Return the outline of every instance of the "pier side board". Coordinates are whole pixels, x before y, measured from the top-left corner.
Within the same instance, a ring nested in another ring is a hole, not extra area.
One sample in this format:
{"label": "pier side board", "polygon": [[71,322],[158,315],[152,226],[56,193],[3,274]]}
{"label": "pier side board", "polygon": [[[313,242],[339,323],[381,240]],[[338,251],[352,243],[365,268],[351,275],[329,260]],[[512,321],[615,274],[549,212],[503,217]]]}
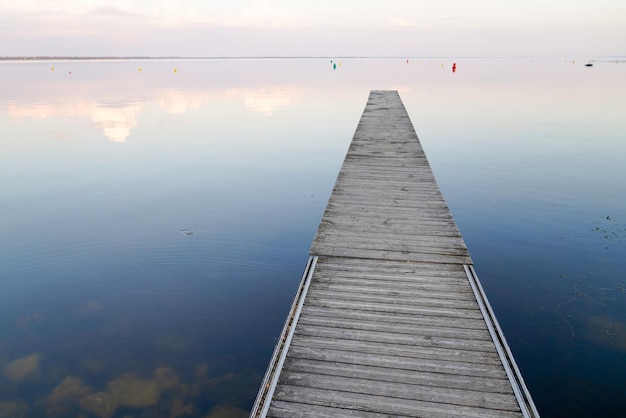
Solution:
{"label": "pier side board", "polygon": [[539,417],[474,271],[468,250],[439,188],[402,101],[396,91],[372,91],[349,148],[310,251],[311,257],[250,417]]}

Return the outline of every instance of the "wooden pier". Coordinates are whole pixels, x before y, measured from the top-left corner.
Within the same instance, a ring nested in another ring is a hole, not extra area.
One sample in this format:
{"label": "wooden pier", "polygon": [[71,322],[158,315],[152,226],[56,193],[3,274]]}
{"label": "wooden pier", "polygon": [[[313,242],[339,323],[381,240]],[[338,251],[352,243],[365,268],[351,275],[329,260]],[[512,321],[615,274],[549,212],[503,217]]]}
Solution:
{"label": "wooden pier", "polygon": [[289,315],[251,413],[250,417],[535,417],[539,416],[474,271],[469,253],[437,184],[410,120],[397,91],[372,91],[340,172],[311,249],[311,255]]}

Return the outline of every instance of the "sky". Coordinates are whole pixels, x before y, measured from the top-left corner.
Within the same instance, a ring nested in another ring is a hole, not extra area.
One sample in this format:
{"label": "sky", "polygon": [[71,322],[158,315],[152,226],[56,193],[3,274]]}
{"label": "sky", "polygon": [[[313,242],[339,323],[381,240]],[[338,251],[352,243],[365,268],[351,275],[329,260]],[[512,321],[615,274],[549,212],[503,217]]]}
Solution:
{"label": "sky", "polygon": [[626,1],[622,0],[470,0],[319,0],[311,1],[273,0],[0,0],[0,56],[199,56],[206,57],[277,56],[313,56],[336,57],[359,56],[454,57],[474,56],[573,57],[626,56]]}

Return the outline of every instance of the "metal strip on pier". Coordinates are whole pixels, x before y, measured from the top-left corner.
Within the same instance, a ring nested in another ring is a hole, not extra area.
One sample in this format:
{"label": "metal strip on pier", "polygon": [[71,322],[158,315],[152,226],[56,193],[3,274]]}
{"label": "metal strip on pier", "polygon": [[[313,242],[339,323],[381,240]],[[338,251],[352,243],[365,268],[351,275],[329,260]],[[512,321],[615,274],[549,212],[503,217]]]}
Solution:
{"label": "metal strip on pier", "polygon": [[251,416],[257,417],[261,416],[265,417],[270,404],[267,400],[272,398],[277,383],[278,377],[282,368],[295,328],[298,319],[310,284],[311,278],[317,262],[317,257],[309,257],[307,264],[293,302],[277,344],[274,351],[266,373],[262,382],[261,388],[254,403]]}

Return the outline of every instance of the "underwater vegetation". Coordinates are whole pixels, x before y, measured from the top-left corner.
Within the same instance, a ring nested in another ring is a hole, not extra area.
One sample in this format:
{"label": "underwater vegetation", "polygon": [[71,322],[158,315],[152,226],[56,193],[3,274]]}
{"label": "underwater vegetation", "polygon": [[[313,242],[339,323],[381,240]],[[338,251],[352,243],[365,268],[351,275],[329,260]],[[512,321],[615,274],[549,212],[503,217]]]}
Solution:
{"label": "underwater vegetation", "polygon": [[[171,334],[168,329],[143,334],[131,343],[140,347],[136,352],[123,351],[130,346],[115,349],[108,348],[98,352],[99,346],[138,331],[132,320],[120,320],[118,316],[110,318],[93,327],[94,334],[80,332],[63,334],[63,330],[50,326],[50,317],[39,313],[29,313],[16,318],[15,329],[19,338],[4,338],[0,340],[0,418],[62,417],[79,418],[230,418],[247,417],[262,377],[257,373],[223,365],[208,355],[215,363],[214,372],[206,361],[195,362],[189,359],[193,338],[183,333]],[[96,324],[104,306],[101,302],[91,301],[69,310],[77,324]],[[56,339],[47,341],[54,344],[43,345],[40,333],[48,326],[54,330]],[[199,348],[193,358],[205,351]],[[54,345],[61,347],[61,352],[55,350]],[[34,347],[38,352],[27,352]]]}
{"label": "underwater vegetation", "polygon": [[[172,367],[158,367],[151,376],[141,376],[134,372],[130,371],[111,380],[103,386],[90,386],[77,376],[68,376],[63,379],[45,396],[30,404],[21,398],[0,400],[0,418],[43,417],[112,418],[150,418],[155,417],[174,418],[239,418],[248,416],[247,406],[242,403],[242,392],[254,397],[261,376],[242,373],[231,373],[216,377],[209,377],[207,363],[198,364],[190,381],[184,381]],[[3,368],[2,373],[6,380],[1,387],[3,397],[17,395],[24,390],[18,386],[34,387],[41,384],[40,363],[41,355],[36,353],[12,361]]]}

